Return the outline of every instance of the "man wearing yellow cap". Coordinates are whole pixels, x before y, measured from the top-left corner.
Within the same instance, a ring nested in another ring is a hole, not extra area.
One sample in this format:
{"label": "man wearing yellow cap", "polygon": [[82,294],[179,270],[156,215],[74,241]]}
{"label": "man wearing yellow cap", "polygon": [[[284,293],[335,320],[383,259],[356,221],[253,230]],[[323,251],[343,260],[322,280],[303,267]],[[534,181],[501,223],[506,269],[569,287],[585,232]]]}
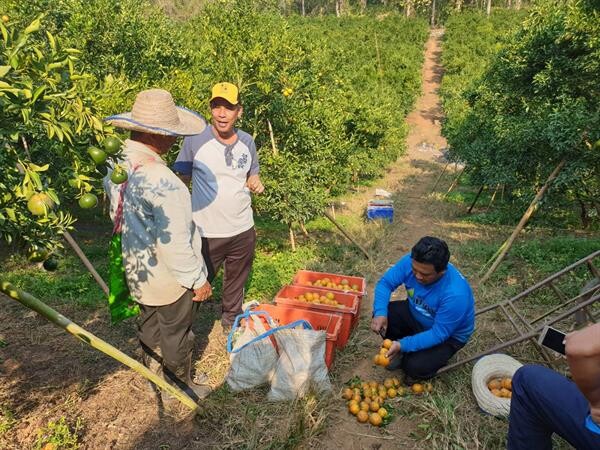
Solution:
{"label": "man wearing yellow cap", "polygon": [[234,127],[242,112],[238,88],[231,83],[223,82],[214,85],[210,99],[211,125],[200,134],[186,138],[174,167],[185,182],[192,181],[192,203],[193,219],[202,237],[202,252],[208,268],[208,278],[211,283],[220,268],[224,264],[221,323],[225,334],[229,331],[236,315],[240,314],[244,296],[244,287],[252,266],[254,255],[256,236],[251,205],[251,193],[260,194],[265,190],[259,176],[259,166],[255,143],[251,135]]}

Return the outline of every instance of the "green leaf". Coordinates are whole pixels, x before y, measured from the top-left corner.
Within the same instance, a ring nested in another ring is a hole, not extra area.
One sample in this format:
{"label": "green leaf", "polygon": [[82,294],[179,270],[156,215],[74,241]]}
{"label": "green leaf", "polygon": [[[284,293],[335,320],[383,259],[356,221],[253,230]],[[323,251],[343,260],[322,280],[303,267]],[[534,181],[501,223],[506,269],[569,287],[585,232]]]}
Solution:
{"label": "green leaf", "polygon": [[10,221],[16,222],[16,217],[15,210],[12,208],[5,208],[5,211]]}
{"label": "green leaf", "polygon": [[42,166],[39,166],[33,163],[30,163],[29,166],[32,171],[36,172],[40,172],[47,171],[49,167],[49,164],[46,164]]}
{"label": "green leaf", "polygon": [[38,17],[38,19],[36,19],[24,30],[25,34],[30,34],[35,32],[39,30],[41,25],[41,21]]}
{"label": "green leaf", "polygon": [[3,65],[5,66],[0,66],[0,77],[4,77],[11,69],[11,66],[9,66]]}

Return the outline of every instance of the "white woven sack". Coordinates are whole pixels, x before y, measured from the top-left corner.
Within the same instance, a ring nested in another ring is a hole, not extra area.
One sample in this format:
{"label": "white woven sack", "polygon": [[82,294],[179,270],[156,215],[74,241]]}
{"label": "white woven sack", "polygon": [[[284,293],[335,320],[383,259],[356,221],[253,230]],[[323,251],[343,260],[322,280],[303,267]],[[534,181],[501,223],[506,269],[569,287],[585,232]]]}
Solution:
{"label": "white woven sack", "polygon": [[495,378],[512,378],[514,373],[523,365],[515,359],[505,354],[491,354],[483,357],[477,361],[472,370],[472,389],[477,402],[480,408],[485,412],[498,417],[507,417],[510,410],[510,398],[495,397],[489,390],[487,385],[489,381]]}
{"label": "white woven sack", "polygon": [[[270,339],[264,338],[253,343],[236,353],[230,353],[230,368],[226,380],[230,388],[234,391],[240,391],[258,386],[269,382],[273,376],[278,357],[277,353]],[[236,340],[233,349],[238,349],[261,334],[264,330],[259,320],[253,320],[255,328],[254,330],[247,326]]]}
{"label": "white woven sack", "polygon": [[305,395],[310,388],[314,388],[318,392],[332,390],[325,361],[326,339],[326,332],[322,331],[303,329],[290,329],[278,330],[275,335],[280,353],[280,357],[271,380],[271,389],[268,395],[268,399],[273,401],[292,400]]}

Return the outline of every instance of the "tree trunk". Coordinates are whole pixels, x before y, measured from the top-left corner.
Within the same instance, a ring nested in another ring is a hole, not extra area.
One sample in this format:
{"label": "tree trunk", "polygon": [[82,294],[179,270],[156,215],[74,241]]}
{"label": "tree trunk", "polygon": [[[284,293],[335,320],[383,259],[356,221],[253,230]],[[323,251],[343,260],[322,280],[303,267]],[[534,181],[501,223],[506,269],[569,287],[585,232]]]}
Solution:
{"label": "tree trunk", "polygon": [[579,204],[580,208],[580,217],[583,229],[587,229],[589,227],[590,223],[586,205],[585,206],[585,202],[581,199],[579,195],[577,195],[577,200]]}
{"label": "tree trunk", "polygon": [[405,6],[405,15],[407,18],[411,17],[412,13],[412,0],[407,0]]}
{"label": "tree trunk", "polygon": [[464,0],[456,0],[455,7],[456,11],[461,12],[463,1]]}
{"label": "tree trunk", "polygon": [[487,0],[486,11],[487,16],[490,16],[491,14],[491,0]]}
{"label": "tree trunk", "polygon": [[302,0],[301,3],[301,12],[303,17],[305,17],[306,13],[305,12],[305,0]]}
{"label": "tree trunk", "polygon": [[522,4],[521,0],[516,0],[515,3],[515,9],[520,10],[521,8],[521,4]]}
{"label": "tree trunk", "polygon": [[467,213],[471,214],[472,211],[483,190],[485,186],[483,185],[482,185],[479,190],[475,198],[472,203],[468,209]]}
{"label": "tree trunk", "polygon": [[482,284],[489,279],[489,278],[497,268],[508,252],[520,232],[537,209],[540,201],[550,186],[550,185],[558,175],[567,161],[563,159],[556,167],[549,176],[546,182],[538,192],[534,198],[509,238],[502,244],[500,253],[488,271],[481,280],[479,284]]}
{"label": "tree trunk", "polygon": [[292,251],[296,251],[296,246],[295,235],[292,227],[292,223],[289,223],[289,235]]}
{"label": "tree trunk", "polygon": [[436,4],[436,0],[432,0],[432,9],[431,13],[430,26],[433,27],[435,26],[435,20]]}
{"label": "tree trunk", "polygon": [[360,0],[361,12],[361,13],[365,13],[367,6],[367,0]]}

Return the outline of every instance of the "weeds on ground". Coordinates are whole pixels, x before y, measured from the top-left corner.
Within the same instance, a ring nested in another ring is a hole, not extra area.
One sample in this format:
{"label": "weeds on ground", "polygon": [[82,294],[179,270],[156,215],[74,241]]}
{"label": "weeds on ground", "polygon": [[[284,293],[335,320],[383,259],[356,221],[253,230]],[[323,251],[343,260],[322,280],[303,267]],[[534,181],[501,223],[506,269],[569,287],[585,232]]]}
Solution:
{"label": "weeds on ground", "polygon": [[82,419],[78,417],[73,425],[69,425],[65,417],[61,417],[56,421],[50,421],[47,426],[39,430],[37,438],[34,445],[34,450],[75,450],[79,449],[79,434],[83,427]]}

